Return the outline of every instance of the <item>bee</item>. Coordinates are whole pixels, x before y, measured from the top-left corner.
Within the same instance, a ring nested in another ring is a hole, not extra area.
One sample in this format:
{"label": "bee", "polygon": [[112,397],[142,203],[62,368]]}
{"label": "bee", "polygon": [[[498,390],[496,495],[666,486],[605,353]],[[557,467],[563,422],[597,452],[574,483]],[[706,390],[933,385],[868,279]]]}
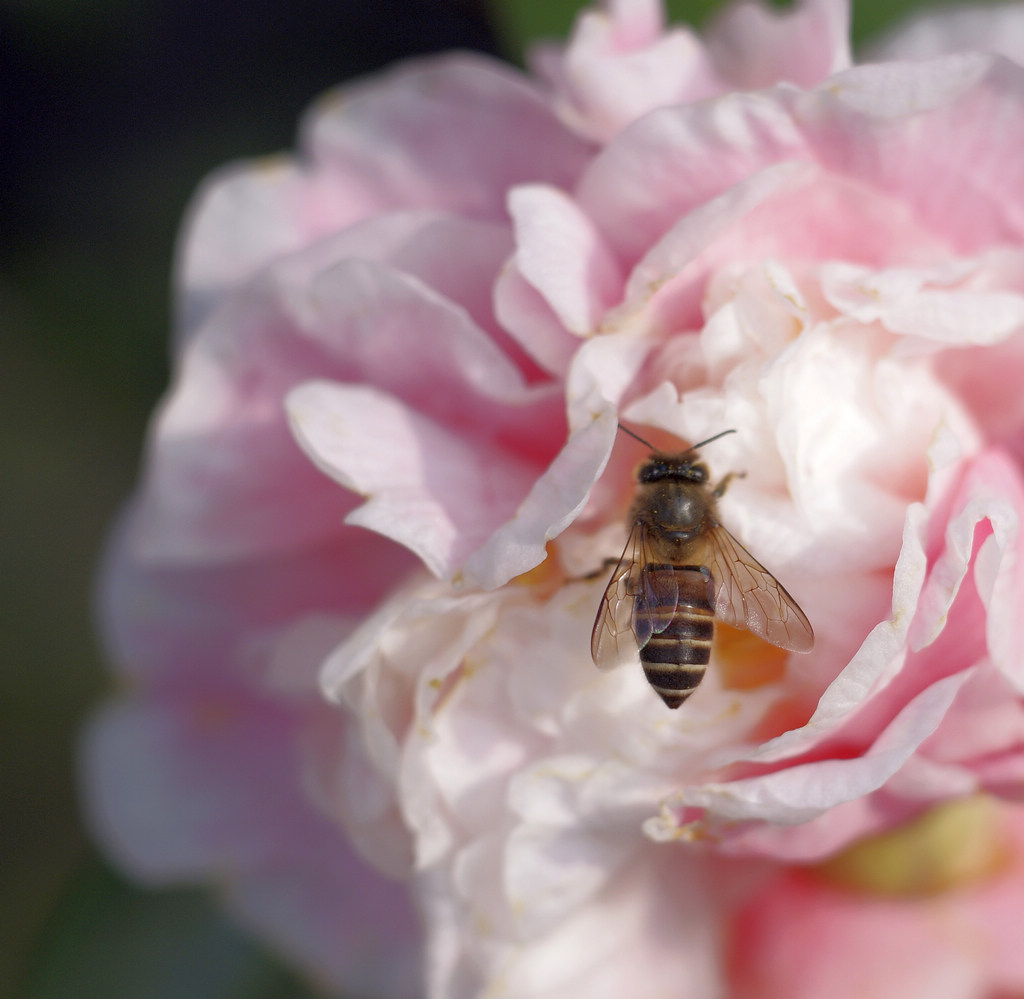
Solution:
{"label": "bee", "polygon": [[651,455],[637,470],[637,493],[628,519],[632,526],[627,543],[602,598],[592,633],[591,650],[595,665],[606,670],[635,659],[637,649],[647,680],[669,708],[677,709],[702,681],[710,658],[715,618],[733,627],[745,629],[783,649],[802,653],[810,651],[814,642],[813,628],[798,605],[780,583],[732,537],[719,521],[716,503],[735,474],[731,473],[712,489],[707,466],[697,459],[697,450],[733,431],[729,429],[679,453],[661,452],[620,424],[620,428],[652,449]]}

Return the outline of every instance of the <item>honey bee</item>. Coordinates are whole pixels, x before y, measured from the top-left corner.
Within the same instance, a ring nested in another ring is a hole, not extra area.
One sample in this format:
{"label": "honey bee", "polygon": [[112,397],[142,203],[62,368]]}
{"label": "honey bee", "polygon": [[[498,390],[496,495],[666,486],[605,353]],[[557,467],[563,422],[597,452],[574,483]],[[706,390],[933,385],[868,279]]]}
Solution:
{"label": "honey bee", "polygon": [[662,453],[620,424],[620,428],[651,448],[652,454],[637,470],[638,492],[630,513],[631,531],[624,550],[606,588],[592,632],[591,651],[596,666],[606,670],[635,659],[637,649],[647,680],[670,709],[678,708],[702,681],[710,658],[715,618],[735,628],[746,629],[784,650],[810,652],[814,642],[813,629],[798,605],[780,583],[731,536],[718,519],[716,503],[733,477],[732,472],[712,489],[707,468],[695,455],[700,448],[733,431],[727,430],[681,453]]}

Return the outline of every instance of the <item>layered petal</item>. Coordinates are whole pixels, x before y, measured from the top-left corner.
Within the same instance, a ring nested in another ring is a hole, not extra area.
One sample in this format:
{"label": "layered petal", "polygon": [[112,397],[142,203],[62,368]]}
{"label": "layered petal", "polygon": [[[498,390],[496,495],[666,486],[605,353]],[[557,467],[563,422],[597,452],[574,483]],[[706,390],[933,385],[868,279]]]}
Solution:
{"label": "layered petal", "polygon": [[530,53],[533,70],[551,87],[553,104],[564,121],[583,136],[605,143],[633,122],[661,107],[696,103],[734,91],[762,88],[783,80],[809,88],[849,66],[848,10],[844,0],[805,0],[787,12],[753,0],[726,7],[712,23],[704,38],[686,26],[665,26],[660,0],[608,0],[600,10],[583,10],[567,45],[539,45]]}

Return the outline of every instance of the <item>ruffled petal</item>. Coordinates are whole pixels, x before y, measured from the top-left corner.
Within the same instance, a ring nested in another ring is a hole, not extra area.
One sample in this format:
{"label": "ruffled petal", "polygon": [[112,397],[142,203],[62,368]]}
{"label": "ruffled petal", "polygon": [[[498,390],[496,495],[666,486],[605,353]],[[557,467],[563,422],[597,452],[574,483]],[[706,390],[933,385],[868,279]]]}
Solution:
{"label": "ruffled petal", "polygon": [[359,85],[347,86],[321,100],[303,126],[303,146],[316,165],[329,172],[336,187],[357,192],[367,207],[413,205],[449,210],[472,217],[502,219],[507,191],[519,183],[538,181],[569,188],[591,152],[587,144],[563,127],[532,83],[499,62],[466,53],[410,62]]}
{"label": "ruffled petal", "polygon": [[850,4],[845,0],[805,0],[784,11],[768,4],[748,0],[725,7],[708,29],[707,47],[719,72],[735,89],[757,89],[784,81],[808,89],[851,66],[849,43]]}
{"label": "ruffled petal", "polygon": [[545,299],[567,330],[579,335],[592,332],[610,307],[618,302],[622,293],[622,278],[616,263],[588,219],[567,196],[551,188],[532,186],[518,188],[511,193],[509,207],[515,226],[517,247],[516,262],[519,272]]}
{"label": "ruffled petal", "polygon": [[1018,3],[1007,3],[977,8],[966,7],[915,11],[895,27],[888,30],[883,37],[871,44],[866,55],[873,62],[905,59],[922,60],[959,52],[975,51],[997,53],[1024,65],[1024,6]]}
{"label": "ruffled petal", "polygon": [[296,438],[317,465],[340,484],[367,497],[369,501],[348,514],[346,520],[385,535],[413,550],[437,576],[450,577],[515,511],[529,489],[536,471],[528,464],[495,454],[491,448],[473,446],[422,414],[373,388],[312,382],[296,388],[289,397],[288,406]]}

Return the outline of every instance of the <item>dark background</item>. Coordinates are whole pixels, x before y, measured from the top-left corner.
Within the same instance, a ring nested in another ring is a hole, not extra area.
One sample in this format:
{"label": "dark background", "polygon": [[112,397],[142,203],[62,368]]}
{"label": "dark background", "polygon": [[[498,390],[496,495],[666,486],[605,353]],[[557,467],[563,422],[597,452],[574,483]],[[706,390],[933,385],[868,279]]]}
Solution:
{"label": "dark background", "polygon": [[[304,986],[225,921],[200,890],[149,892],[130,886],[106,867],[89,844],[76,813],[74,751],[83,717],[111,688],[92,629],[91,582],[105,530],[133,483],[148,415],[166,384],[170,269],[176,229],[189,196],[204,174],[226,161],[292,147],[298,117],[316,95],[340,81],[413,54],[461,46],[519,58],[525,38],[565,34],[578,0],[78,0],[0,0],[0,469],[0,802],[0,995],[28,999],[206,999],[265,999],[308,995]],[[859,37],[910,4],[863,2],[855,10]],[[716,1],[675,2],[673,14],[700,23]]]}

